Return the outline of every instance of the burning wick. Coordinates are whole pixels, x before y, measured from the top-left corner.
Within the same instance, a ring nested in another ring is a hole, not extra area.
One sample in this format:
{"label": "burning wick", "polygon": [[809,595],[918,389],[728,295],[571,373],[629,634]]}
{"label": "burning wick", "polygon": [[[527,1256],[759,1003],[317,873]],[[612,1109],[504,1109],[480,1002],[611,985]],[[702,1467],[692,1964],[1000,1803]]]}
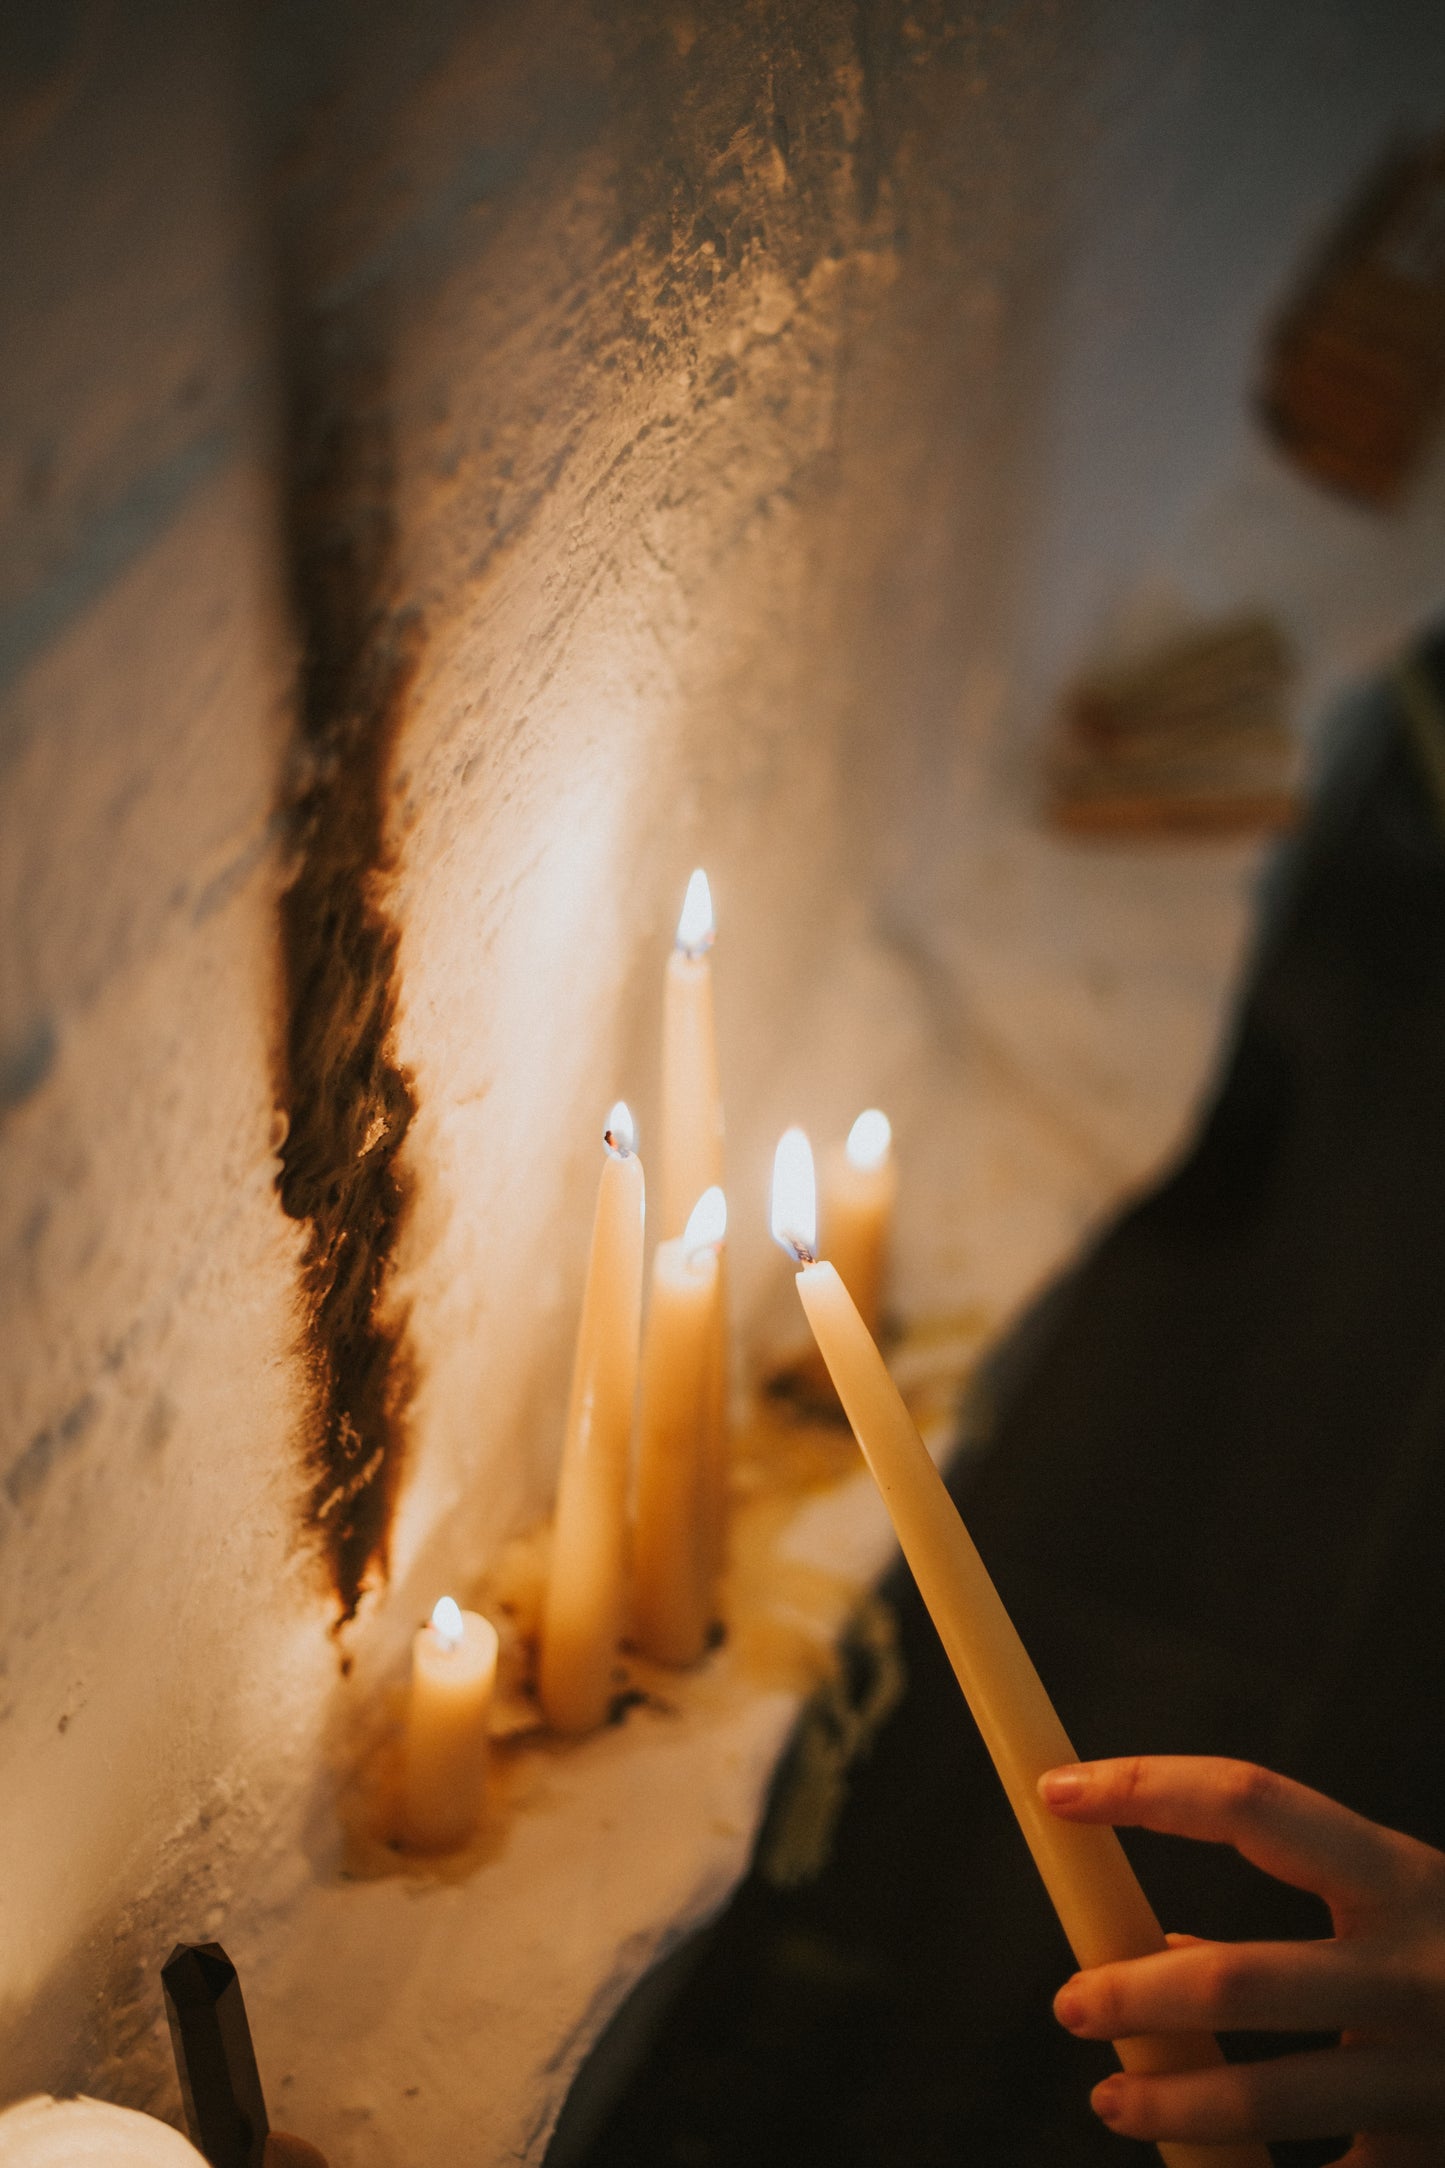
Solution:
{"label": "burning wick", "polygon": [[814,1162],[808,1138],[800,1127],[789,1128],[780,1139],[775,1153],[771,1211],[771,1231],[774,1239],[800,1264],[814,1263],[817,1253],[817,1210]]}
{"label": "burning wick", "polygon": [[726,1236],[727,1224],[727,1208],[724,1192],[720,1186],[714,1185],[705,1191],[692,1210],[683,1235],[683,1247],[689,1263],[694,1262],[706,1252],[720,1248]]}
{"label": "burning wick", "polygon": [[625,1102],[618,1101],[612,1109],[604,1133],[604,1143],[615,1156],[625,1159],[634,1153],[636,1148],[636,1127],[629,1109]]}
{"label": "burning wick", "polygon": [[437,1601],[431,1616],[431,1628],[442,1648],[449,1651],[460,1646],[464,1636],[464,1625],[461,1611],[456,1601],[449,1596],[444,1596]]}
{"label": "burning wick", "polygon": [[696,868],[691,875],[676,932],[676,947],[692,958],[701,957],[712,947],[715,936],[715,923],[708,879],[703,868]]}

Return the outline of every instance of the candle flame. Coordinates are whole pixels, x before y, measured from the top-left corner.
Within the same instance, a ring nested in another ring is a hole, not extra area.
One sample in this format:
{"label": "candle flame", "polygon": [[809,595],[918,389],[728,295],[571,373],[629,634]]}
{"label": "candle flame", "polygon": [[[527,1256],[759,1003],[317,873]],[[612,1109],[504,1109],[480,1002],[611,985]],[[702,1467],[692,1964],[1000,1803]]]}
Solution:
{"label": "candle flame", "polygon": [[775,1152],[771,1213],[771,1229],[774,1239],[801,1263],[812,1262],[816,1256],[817,1230],[816,1186],[812,1149],[803,1129],[794,1127],[783,1133]]}
{"label": "candle flame", "polygon": [[450,1651],[460,1646],[464,1636],[464,1625],[461,1611],[454,1599],[449,1596],[442,1596],[435,1605],[430,1622],[434,1633],[444,1649]]}
{"label": "candle flame", "polygon": [[891,1147],[892,1131],[888,1117],[880,1110],[873,1107],[860,1114],[852,1125],[845,1147],[847,1159],[859,1171],[871,1171],[882,1165]]}
{"label": "candle flame", "polygon": [[691,957],[701,957],[712,945],[715,934],[715,921],[709,885],[705,871],[699,867],[691,875],[676,932],[676,946]]}
{"label": "candle flame", "polygon": [[714,1185],[704,1192],[694,1207],[685,1227],[683,1238],[684,1250],[689,1259],[710,1248],[720,1247],[726,1235],[727,1211],[725,1196],[721,1187]]}
{"label": "candle flame", "polygon": [[604,1144],[618,1156],[624,1158],[636,1150],[636,1126],[627,1104],[619,1100],[609,1114],[604,1132]]}

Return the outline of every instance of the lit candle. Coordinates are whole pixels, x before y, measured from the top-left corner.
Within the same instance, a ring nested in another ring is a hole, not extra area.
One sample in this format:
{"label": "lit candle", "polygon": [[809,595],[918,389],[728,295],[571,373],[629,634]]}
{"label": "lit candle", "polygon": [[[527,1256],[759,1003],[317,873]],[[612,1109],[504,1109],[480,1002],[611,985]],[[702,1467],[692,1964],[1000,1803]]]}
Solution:
{"label": "lit candle", "polygon": [[897,1174],[889,1118],[878,1109],[868,1109],[855,1120],[843,1150],[830,1155],[825,1172],[822,1222],[829,1257],[871,1333],[877,1333],[889,1236],[897,1186]]}
{"label": "lit candle", "polygon": [[706,1188],[723,1184],[723,1116],[718,1074],[710,952],[716,931],[707,874],[699,867],[691,875],[665,975],[662,1060],[661,1237],[668,1239],[680,1236],[693,1205]]}
{"label": "lit candle", "polygon": [[543,1712],[555,1730],[572,1733],[588,1732],[604,1721],[610,1707],[625,1598],[627,1488],[631,1431],[637,1374],[643,1267],[644,1179],[629,1110],[620,1102],[609,1117],[586,1284],[577,1340],[540,1637],[538,1683]]}
{"label": "lit candle", "polygon": [[[715,919],[707,873],[698,867],[690,877],[665,975],[663,1029],[661,1235],[668,1239],[680,1236],[694,1203],[708,1188],[723,1186],[723,1112],[718,1070],[710,953],[715,935]],[[724,1563],[727,1527],[728,1405],[729,1396],[727,1259],[720,1256],[713,1357],[710,1465],[711,1504],[706,1523],[712,1547],[707,1569],[708,1586],[715,1589]]]}
{"label": "lit candle", "polygon": [[416,1850],[444,1852],[466,1843],[477,1826],[485,1789],[489,1720],[498,1656],[498,1635],[492,1623],[475,1612],[461,1610],[452,1598],[444,1595],[413,1639],[411,1681],[405,1733],[402,1790],[402,1828],[406,1843]]}
{"label": "lit candle", "polygon": [[150,2116],[122,2107],[85,2098],[62,2100],[41,2094],[22,2100],[0,2114],[0,2168],[205,2168],[204,2157],[176,2129]]}
{"label": "lit candle", "polygon": [[[1075,1752],[885,1364],[836,1269],[815,1257],[816,1209],[812,1156],[805,1134],[790,1129],[776,1148],[771,1231],[801,1266],[797,1284],[803,1307],[862,1452],[890,1513],[897,1536],[1081,1969],[1163,1951],[1166,1939],[1112,1829],[1064,1824],[1049,1813],[1037,1796],[1037,1780],[1046,1770],[1077,1760]],[[1116,2048],[1126,2069],[1152,2073],[1202,2068],[1223,2059],[1212,2035],[1182,2034],[1119,2041]],[[1168,2142],[1159,2148],[1170,2168],[1268,2168],[1268,2151],[1253,2144],[1209,2147]]]}
{"label": "lit candle", "polygon": [[633,1543],[635,1644],[662,1663],[686,1667],[703,1654],[712,1613],[712,1577],[718,1549],[713,1451],[716,1414],[714,1372],[726,1205],[722,1189],[714,1185],[697,1201],[682,1237],[660,1243],[655,1253],[642,1364],[636,1509]]}

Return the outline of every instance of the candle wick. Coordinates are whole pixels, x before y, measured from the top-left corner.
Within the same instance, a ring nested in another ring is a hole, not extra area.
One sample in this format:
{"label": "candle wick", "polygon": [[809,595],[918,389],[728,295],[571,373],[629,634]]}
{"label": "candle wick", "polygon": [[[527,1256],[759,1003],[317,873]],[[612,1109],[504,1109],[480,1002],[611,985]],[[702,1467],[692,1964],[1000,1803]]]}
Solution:
{"label": "candle wick", "polygon": [[786,1245],[799,1265],[808,1265],[817,1262],[817,1252],[804,1243],[798,1236],[790,1235],[786,1237]]}
{"label": "candle wick", "polygon": [[604,1144],[616,1156],[624,1160],[631,1155],[631,1146],[624,1140],[620,1139],[618,1133],[610,1128],[604,1131]]}

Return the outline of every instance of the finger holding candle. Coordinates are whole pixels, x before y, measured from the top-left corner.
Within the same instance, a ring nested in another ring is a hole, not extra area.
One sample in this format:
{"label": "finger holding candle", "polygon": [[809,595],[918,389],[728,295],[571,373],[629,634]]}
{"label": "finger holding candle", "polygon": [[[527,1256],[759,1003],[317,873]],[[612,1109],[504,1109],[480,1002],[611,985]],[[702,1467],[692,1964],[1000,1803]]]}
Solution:
{"label": "finger holding candle", "polygon": [[[1166,1940],[1112,1830],[1062,1822],[1049,1813],[1036,1789],[1043,1773],[1075,1759],[1062,1725],[864,1322],[835,1268],[816,1259],[816,1195],[810,1147],[801,1130],[789,1130],[776,1148],[772,1232],[799,1264],[798,1291],[815,1338],[918,1585],[1078,1962],[1084,1967],[1165,1950]],[[1148,2073],[1204,2068],[1223,2059],[1211,2034],[1181,2034],[1121,2041],[1116,2047],[1126,2068]],[[1268,2154],[1249,2144],[1210,2150],[1173,2142],[1160,2148],[1171,2168],[1267,2168]]]}
{"label": "finger holding candle", "polygon": [[726,1203],[721,1187],[712,1187],[699,1199],[680,1238],[660,1244],[654,1258],[650,1304],[643,1350],[634,1546],[634,1637],[639,1648],[659,1662],[688,1666],[704,1654],[712,1607],[712,1563],[717,1551],[714,1454],[716,1314],[721,1290],[721,1249],[726,1231]]}
{"label": "finger holding candle", "polygon": [[604,1722],[611,1705],[616,1657],[624,1625],[628,1477],[641,1315],[645,1190],[630,1111],[619,1101],[609,1118],[574,1365],[539,1646],[538,1689],[546,1719],[556,1731],[584,1734]]}
{"label": "finger holding candle", "polygon": [[498,1634],[490,1621],[443,1596],[414,1638],[402,1777],[402,1835],[410,1849],[439,1853],[462,1846],[472,1837],[481,1814],[486,1784],[489,1724],[498,1657]]}

